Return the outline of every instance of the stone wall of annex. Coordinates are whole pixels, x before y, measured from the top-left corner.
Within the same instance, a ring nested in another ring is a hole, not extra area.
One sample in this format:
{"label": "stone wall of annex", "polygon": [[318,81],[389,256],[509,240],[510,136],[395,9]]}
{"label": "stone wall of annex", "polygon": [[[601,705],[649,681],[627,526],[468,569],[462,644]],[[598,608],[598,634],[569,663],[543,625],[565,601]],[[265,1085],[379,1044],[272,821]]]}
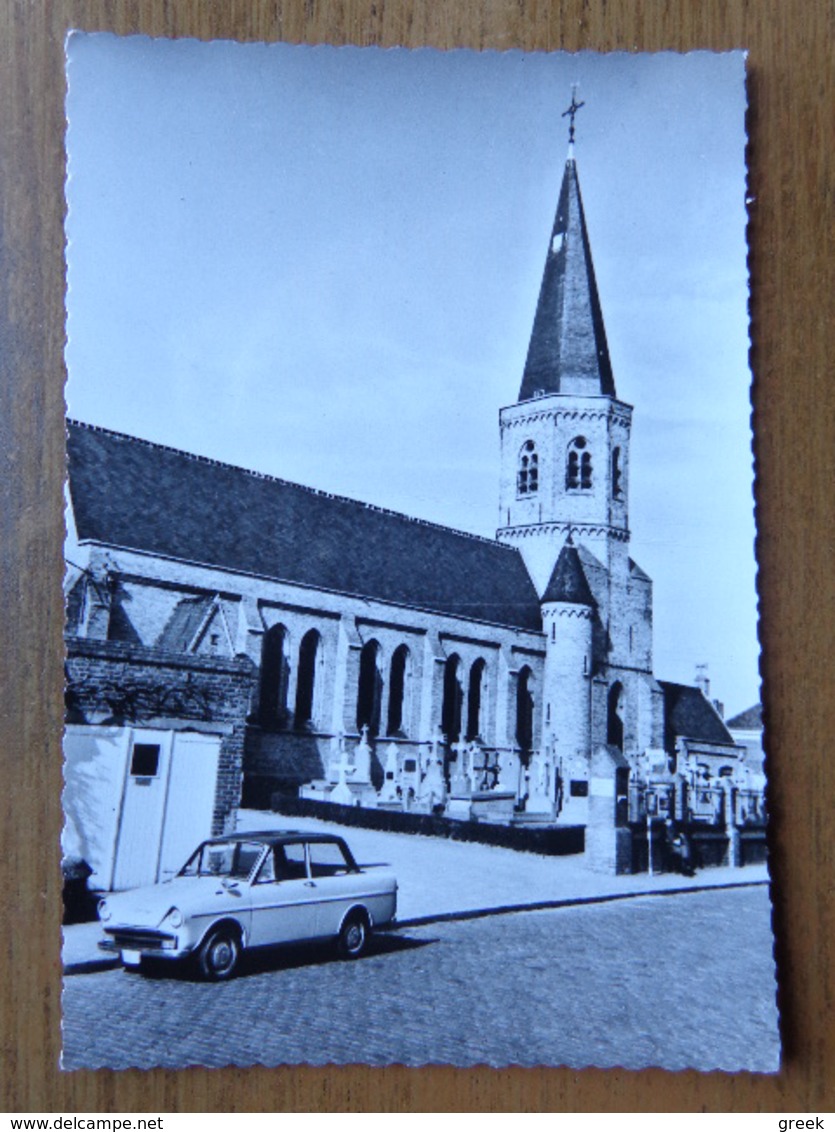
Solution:
{"label": "stone wall of annex", "polygon": [[223,832],[241,799],[245,729],[255,684],[255,670],[246,658],[229,659],[188,655],[165,654],[128,642],[67,638],[65,697],[67,723],[190,729],[220,735],[221,744],[213,818],[213,833]]}

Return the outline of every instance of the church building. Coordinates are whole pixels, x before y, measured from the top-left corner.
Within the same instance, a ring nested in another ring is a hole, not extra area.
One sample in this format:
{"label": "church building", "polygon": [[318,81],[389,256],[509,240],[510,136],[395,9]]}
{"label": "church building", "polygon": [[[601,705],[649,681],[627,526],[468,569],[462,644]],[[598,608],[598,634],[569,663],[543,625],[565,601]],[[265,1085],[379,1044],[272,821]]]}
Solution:
{"label": "church building", "polygon": [[500,411],[499,527],[495,539],[479,537],[80,422],[68,423],[67,728],[67,851],[85,857],[102,889],[170,876],[197,838],[233,825],[241,797],[252,807],[299,795],[313,804],[437,814],[453,821],[535,827],[582,826],[589,863],[615,872],[642,867],[637,832],[658,819],[709,826],[723,843],[715,858],[741,864],[740,831],[764,817],[739,774],[743,753],[702,691],[655,679],[652,654],[652,582],[630,555],[629,507],[631,407],[617,397],[571,139],[518,396]]}

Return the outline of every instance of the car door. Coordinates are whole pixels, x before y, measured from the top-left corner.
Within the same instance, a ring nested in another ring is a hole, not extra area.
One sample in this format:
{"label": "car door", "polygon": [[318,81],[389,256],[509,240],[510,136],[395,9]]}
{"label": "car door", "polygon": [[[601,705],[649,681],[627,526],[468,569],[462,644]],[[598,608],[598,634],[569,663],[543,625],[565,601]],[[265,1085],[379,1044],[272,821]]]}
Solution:
{"label": "car door", "polygon": [[304,843],[300,841],[271,847],[251,885],[251,903],[252,915],[249,945],[260,946],[291,942],[314,938],[317,933],[316,915],[317,895],[316,888],[308,876]]}
{"label": "car door", "polygon": [[347,860],[339,843],[327,841],[320,842],[312,841],[308,845],[311,878],[317,897],[317,933],[321,936],[337,936],[344,914],[365,894],[368,879],[353,869],[351,863]]}

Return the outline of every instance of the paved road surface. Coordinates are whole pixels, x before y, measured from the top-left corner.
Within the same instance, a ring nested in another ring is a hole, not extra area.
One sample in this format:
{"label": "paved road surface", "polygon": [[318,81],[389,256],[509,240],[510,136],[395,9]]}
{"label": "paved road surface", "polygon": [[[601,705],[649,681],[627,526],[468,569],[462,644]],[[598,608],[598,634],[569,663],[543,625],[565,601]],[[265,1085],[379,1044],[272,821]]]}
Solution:
{"label": "paved road surface", "polygon": [[775,1070],[779,1057],[767,889],[760,887],[668,896],[644,896],[608,904],[498,916],[412,928],[378,938],[369,956],[352,964],[335,961],[329,948],[270,954],[249,962],[241,977],[227,984],[206,985],[181,977],[148,978],[119,969],[67,978],[64,995],[64,1068],[321,1063],[492,1064],[603,1066]]}

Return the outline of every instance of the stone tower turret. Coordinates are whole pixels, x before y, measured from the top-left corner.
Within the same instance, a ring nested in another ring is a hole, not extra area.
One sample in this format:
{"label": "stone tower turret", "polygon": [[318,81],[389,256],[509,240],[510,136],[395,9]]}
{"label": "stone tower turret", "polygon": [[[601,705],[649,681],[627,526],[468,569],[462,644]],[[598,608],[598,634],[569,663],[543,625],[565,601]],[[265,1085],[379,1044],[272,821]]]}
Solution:
{"label": "stone tower turret", "polygon": [[546,655],[543,686],[545,748],[554,752],[568,778],[584,777],[591,744],[591,707],[593,619],[596,605],[583,570],[577,550],[570,538],[562,549],[541,601],[543,631],[546,636]]}

